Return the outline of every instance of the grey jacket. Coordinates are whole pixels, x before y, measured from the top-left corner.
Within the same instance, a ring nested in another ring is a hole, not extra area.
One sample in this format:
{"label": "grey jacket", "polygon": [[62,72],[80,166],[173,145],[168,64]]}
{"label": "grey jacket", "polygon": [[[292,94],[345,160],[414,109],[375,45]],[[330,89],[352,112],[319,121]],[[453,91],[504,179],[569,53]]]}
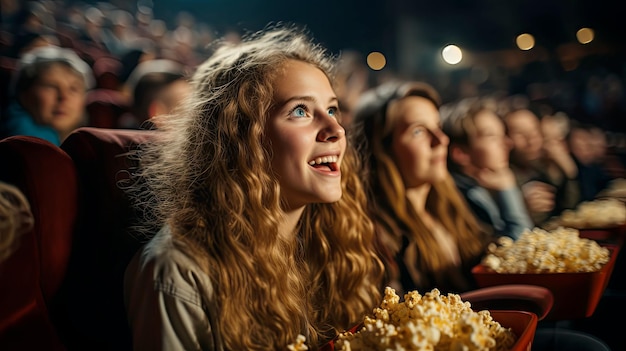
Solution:
{"label": "grey jacket", "polygon": [[520,190],[516,187],[501,191],[495,192],[491,192],[481,186],[473,179],[461,173],[452,172],[452,175],[458,188],[461,192],[472,210],[478,219],[485,224],[492,227],[496,236],[508,236],[516,240],[527,229],[533,229],[534,225],[528,213]]}
{"label": "grey jacket", "polygon": [[180,243],[175,244],[168,228],[162,230],[136,254],[126,269],[124,284],[124,294],[127,314],[132,332],[133,350],[202,350],[223,351],[224,349],[217,323],[217,311],[214,299],[213,288],[208,276],[202,272],[193,259],[177,247]]}

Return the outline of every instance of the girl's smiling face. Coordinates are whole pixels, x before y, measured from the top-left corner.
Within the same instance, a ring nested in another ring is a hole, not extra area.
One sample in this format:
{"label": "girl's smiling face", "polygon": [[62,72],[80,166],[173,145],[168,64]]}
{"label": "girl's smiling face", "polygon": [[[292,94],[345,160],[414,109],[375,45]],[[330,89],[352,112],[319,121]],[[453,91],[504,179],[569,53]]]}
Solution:
{"label": "girl's smiling face", "polygon": [[274,106],[266,125],[266,131],[270,141],[273,154],[272,167],[279,180],[282,199],[289,209],[295,209],[310,203],[323,203],[339,201],[342,194],[340,165],[346,148],[345,130],[338,122],[338,103],[336,95],[326,74],[315,66],[301,61],[288,60],[274,80]]}

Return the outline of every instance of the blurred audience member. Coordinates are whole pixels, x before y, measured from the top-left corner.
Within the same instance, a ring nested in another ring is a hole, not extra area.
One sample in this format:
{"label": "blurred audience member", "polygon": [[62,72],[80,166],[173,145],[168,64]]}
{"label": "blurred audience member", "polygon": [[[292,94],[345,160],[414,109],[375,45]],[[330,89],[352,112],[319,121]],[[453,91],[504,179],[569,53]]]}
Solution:
{"label": "blurred audience member", "polygon": [[576,164],[565,146],[557,143],[545,145],[539,118],[534,112],[527,107],[514,107],[503,114],[508,136],[511,138],[513,147],[511,152],[510,163],[518,183],[522,190],[528,210],[535,225],[539,226],[552,216],[557,215],[565,209],[575,208],[580,200],[579,187],[577,179],[578,171]]}
{"label": "blurred audience member", "polygon": [[593,131],[594,126],[574,122],[571,126],[567,141],[574,159],[578,168],[578,177],[580,188],[580,195],[581,201],[589,201],[594,199],[598,193],[606,187],[612,178],[604,169],[602,163],[604,156],[600,157],[596,137]]}
{"label": "blurred audience member", "polygon": [[58,146],[71,131],[85,123],[85,101],[87,90],[93,86],[94,79],[90,67],[71,50],[54,46],[47,46],[31,50],[20,59],[13,83],[13,94],[4,115],[0,129],[0,136],[21,135],[29,135],[48,140]]}
{"label": "blurred audience member", "polygon": [[570,119],[564,112],[558,112],[554,114],[544,115],[541,119],[541,129],[543,138],[545,144],[556,143],[566,143],[566,138],[569,132],[570,128]]}
{"label": "blurred audience member", "polygon": [[495,112],[489,99],[469,98],[442,107],[443,129],[450,139],[448,158],[448,166],[457,186],[479,220],[493,229],[495,235],[508,236],[516,240],[526,229],[532,229],[534,225],[527,211],[521,191],[517,185],[515,175],[509,165],[509,155],[511,148],[511,142],[506,133],[503,121]]}
{"label": "blurred audience member", "polygon": [[34,219],[30,207],[29,202],[21,191],[13,185],[0,181],[0,263],[7,259],[15,250],[19,244],[19,237],[31,229],[34,224]]}
{"label": "blurred audience member", "polygon": [[370,188],[370,212],[376,224],[377,232],[387,269],[387,284],[401,291],[429,291],[435,287],[444,292],[463,292],[475,287],[470,268],[479,262],[491,238],[478,222],[465,202],[448,171],[446,161],[449,139],[441,129],[439,110],[440,100],[438,93],[429,85],[419,82],[389,82],[367,91],[362,96],[355,110],[352,135],[366,165],[367,170],[363,178]]}
{"label": "blurred audience member", "polygon": [[14,35],[10,46],[6,49],[0,65],[0,110],[4,110],[10,99],[10,85],[11,77],[14,73],[17,67],[17,63],[20,57],[26,53],[36,48],[51,45],[58,45],[59,41],[55,35],[41,32],[23,31]]}
{"label": "blurred audience member", "polygon": [[151,60],[141,63],[137,67],[131,74],[127,82],[128,87],[132,94],[132,111],[135,121],[125,121],[126,126],[135,128],[142,127],[157,127],[150,124],[146,126],[145,122],[151,120],[153,116],[169,114],[191,93],[191,88],[186,76],[184,66],[171,60],[160,59],[158,60]]}
{"label": "blurred audience member", "polygon": [[134,31],[132,14],[128,11],[119,9],[111,12],[111,18],[109,18],[109,26],[103,29],[102,38],[107,50],[115,57],[120,57],[132,48],[133,42],[137,39]]}

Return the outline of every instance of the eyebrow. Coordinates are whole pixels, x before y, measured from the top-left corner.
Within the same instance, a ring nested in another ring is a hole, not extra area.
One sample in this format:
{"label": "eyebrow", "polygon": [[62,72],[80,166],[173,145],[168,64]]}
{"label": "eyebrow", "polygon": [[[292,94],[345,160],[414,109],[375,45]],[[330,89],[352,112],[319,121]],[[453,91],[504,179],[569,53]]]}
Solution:
{"label": "eyebrow", "polygon": [[[317,99],[312,96],[295,96],[280,102],[280,105],[284,105],[293,101],[302,101],[317,102]],[[329,99],[328,103],[338,103],[338,99],[335,95]]]}

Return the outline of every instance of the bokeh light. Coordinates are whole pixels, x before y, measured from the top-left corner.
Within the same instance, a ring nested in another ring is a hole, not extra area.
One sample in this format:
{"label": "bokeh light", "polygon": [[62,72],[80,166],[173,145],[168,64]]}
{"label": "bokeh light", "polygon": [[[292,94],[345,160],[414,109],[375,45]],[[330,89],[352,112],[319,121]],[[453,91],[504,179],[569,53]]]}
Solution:
{"label": "bokeh light", "polygon": [[463,55],[461,50],[458,46],[454,45],[447,45],[442,51],[442,57],[445,62],[452,65],[455,65],[461,62]]}
{"label": "bokeh light", "polygon": [[386,64],[386,59],[384,55],[382,53],[378,52],[371,52],[367,57],[367,63],[369,67],[373,70],[380,70],[384,68]]}
{"label": "bokeh light", "polygon": [[592,29],[588,28],[582,28],[577,31],[576,36],[578,41],[582,44],[587,44],[594,40],[594,32]]}
{"label": "bokeh light", "polygon": [[524,50],[524,51],[532,49],[535,45],[535,40],[534,38],[531,34],[525,33],[518,35],[516,39],[516,45],[517,45],[519,49]]}

